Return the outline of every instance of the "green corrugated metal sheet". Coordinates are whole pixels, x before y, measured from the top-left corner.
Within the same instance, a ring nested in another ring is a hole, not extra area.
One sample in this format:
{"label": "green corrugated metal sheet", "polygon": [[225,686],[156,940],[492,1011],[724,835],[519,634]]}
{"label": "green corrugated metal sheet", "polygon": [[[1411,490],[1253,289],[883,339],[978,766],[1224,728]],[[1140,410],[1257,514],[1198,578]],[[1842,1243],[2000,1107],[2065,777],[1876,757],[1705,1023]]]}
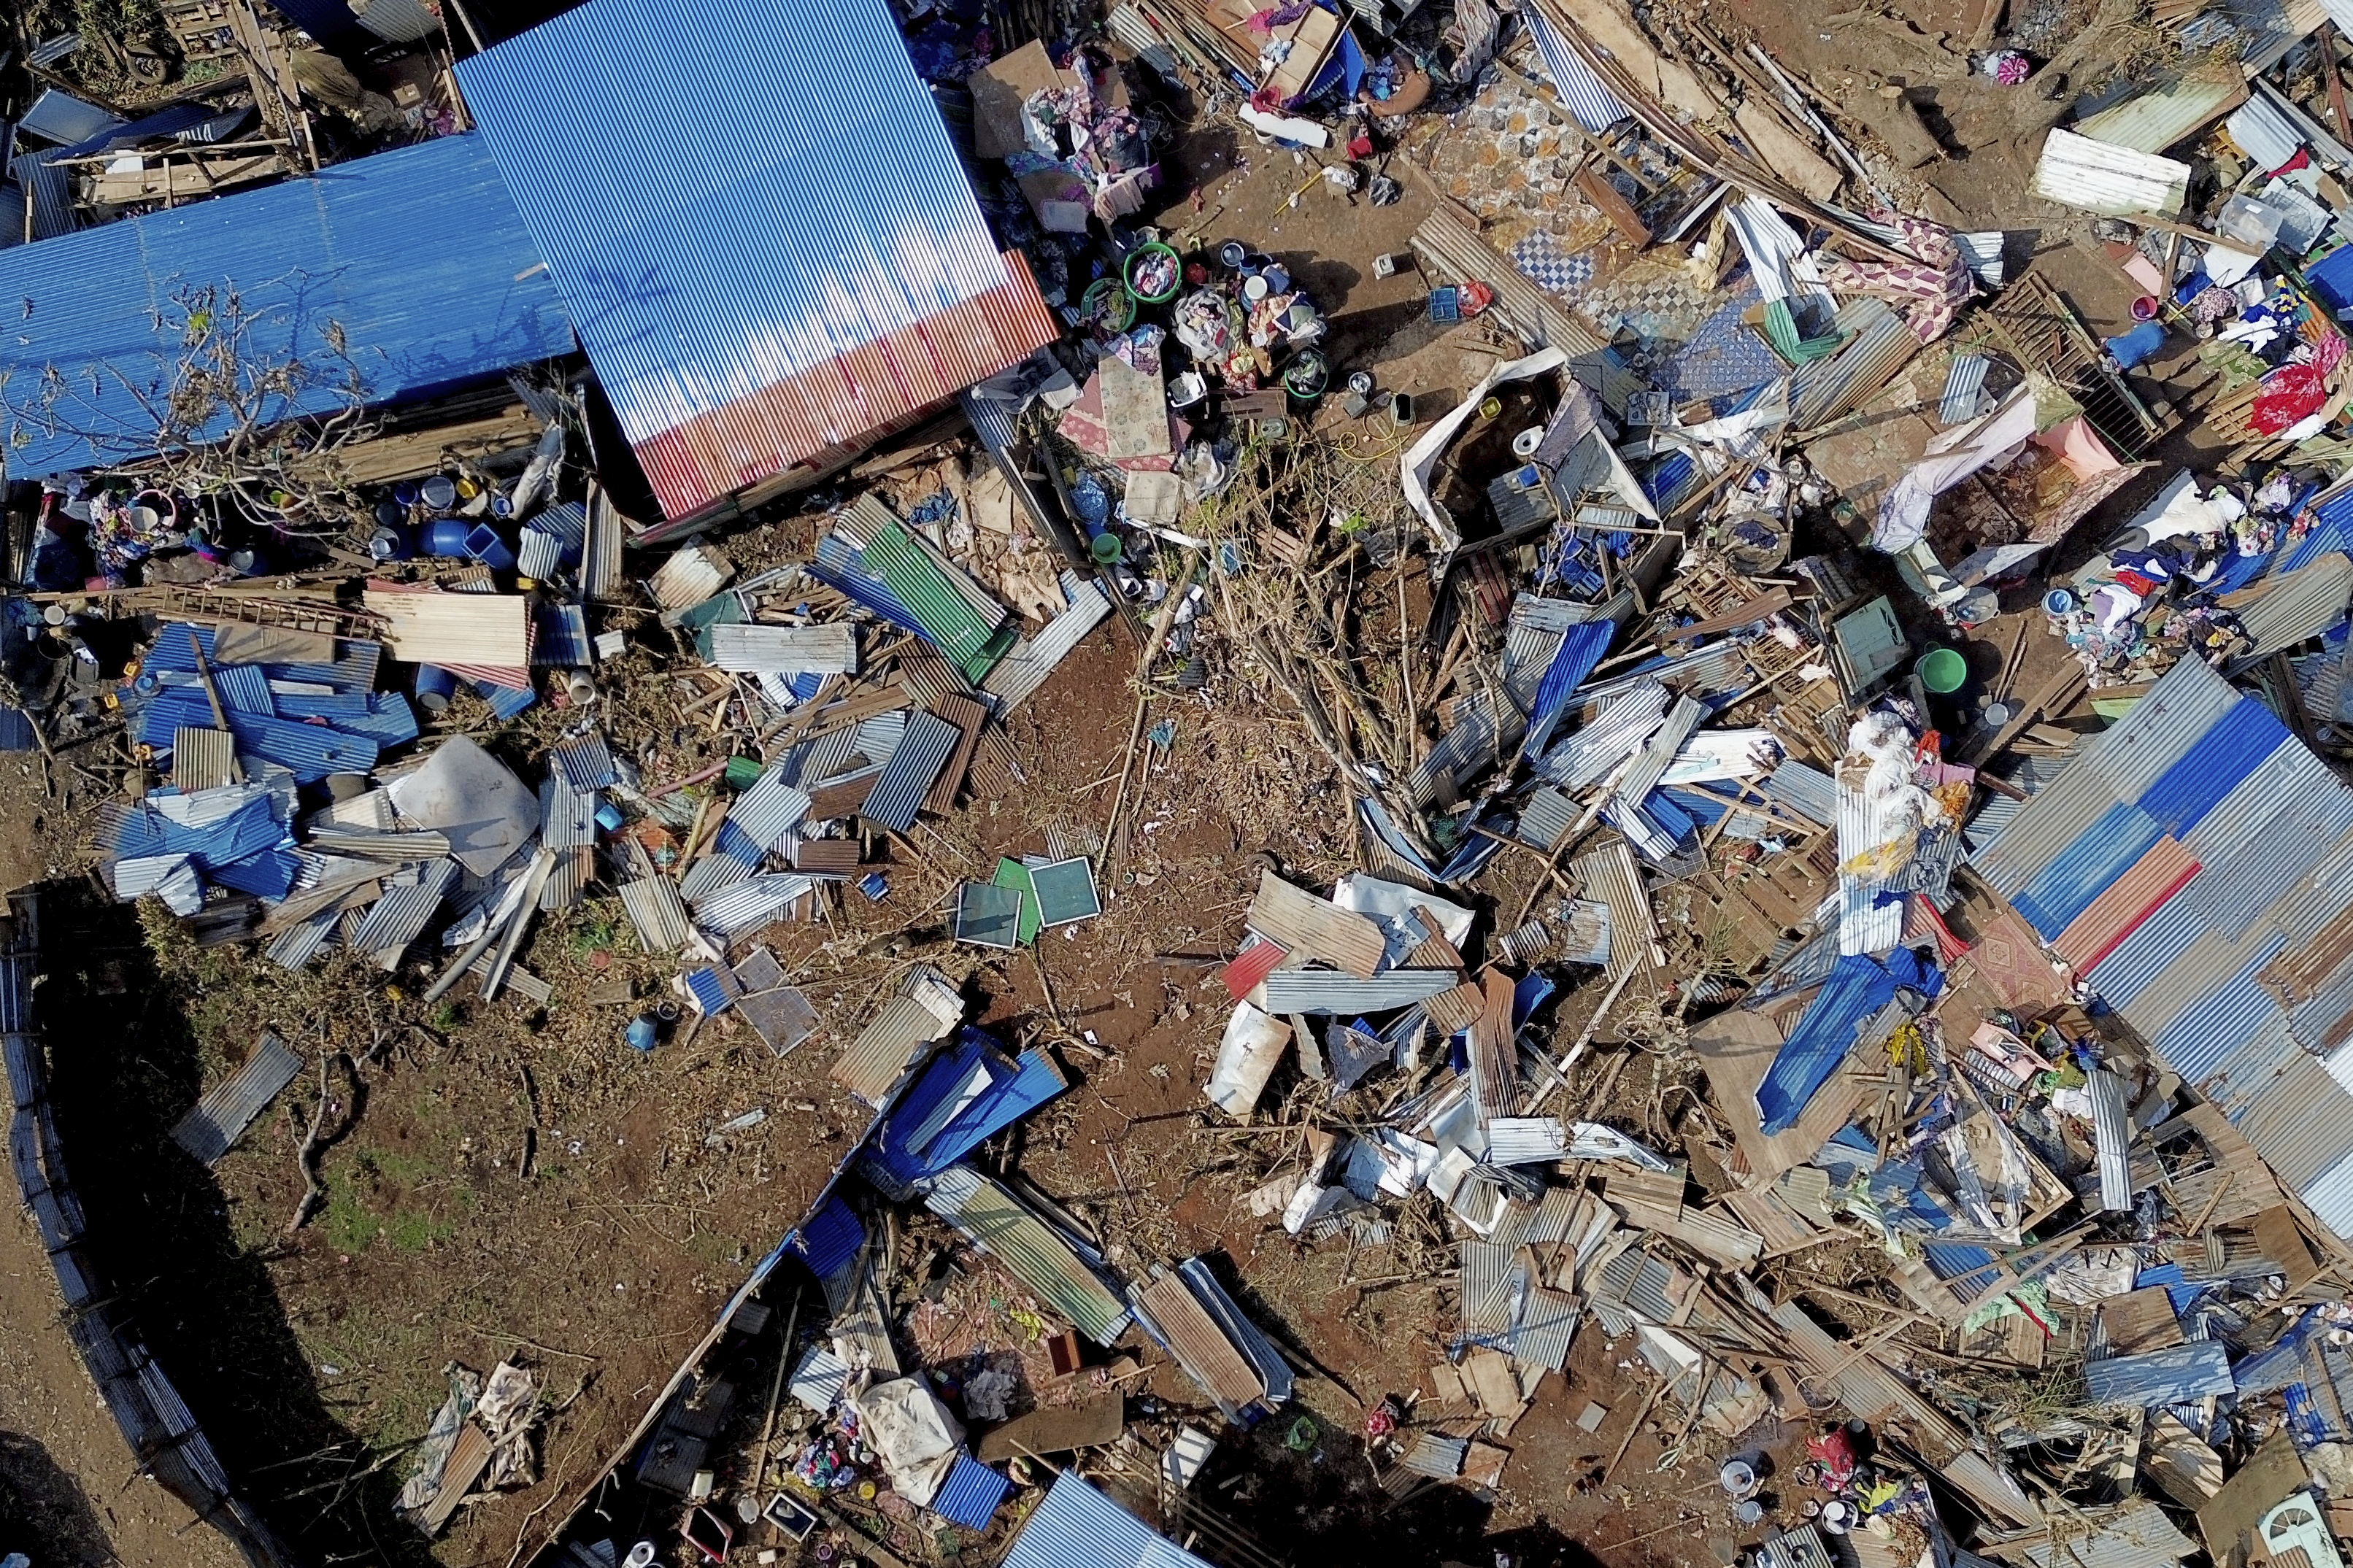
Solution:
{"label": "green corrugated metal sheet", "polygon": [[993,626],[984,621],[966,596],[916,547],[902,526],[895,521],[879,530],[863,554],[867,569],[878,574],[924,630],[925,635],[969,681],[978,684],[1012,647],[1018,631],[1008,616]]}
{"label": "green corrugated metal sheet", "polygon": [[1128,1310],[1069,1245],[1008,1191],[987,1177],[975,1179],[952,1222],[1035,1290],[1082,1333],[1101,1345],[1116,1340],[1128,1320]]}

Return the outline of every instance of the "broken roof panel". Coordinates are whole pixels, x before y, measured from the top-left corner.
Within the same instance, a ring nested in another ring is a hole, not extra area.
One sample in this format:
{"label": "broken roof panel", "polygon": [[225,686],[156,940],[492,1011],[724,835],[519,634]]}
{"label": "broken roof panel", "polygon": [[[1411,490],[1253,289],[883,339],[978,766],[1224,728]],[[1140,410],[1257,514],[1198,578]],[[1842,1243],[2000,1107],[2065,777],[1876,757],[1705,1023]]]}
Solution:
{"label": "broken roof panel", "polygon": [[1001,1262],[1082,1334],[1100,1344],[1111,1344],[1124,1328],[1131,1315],[1096,1271],[1060,1233],[1002,1184],[965,1165],[955,1165],[940,1173],[926,1205]]}
{"label": "broken roof panel", "polygon": [[1071,1470],[1057,1476],[1005,1553],[999,1568],[1210,1568],[1208,1563],[1151,1530],[1143,1521]]}
{"label": "broken roof panel", "polygon": [[[1060,334],[1023,261],[998,252],[941,119],[881,0],[704,7],[683,31],[675,9],[646,0],[593,0],[461,63],[459,80],[558,286],[575,307],[588,356],[669,519],[683,521],[832,447],[846,446],[1013,365]],[[821,105],[823,114],[779,113],[778,105]]]}
{"label": "broken roof panel", "polygon": [[2226,1394],[2235,1392],[2227,1349],[2218,1341],[2204,1341],[2144,1354],[2085,1362],[2084,1368],[2086,1399],[2094,1405],[2151,1407],[2179,1404],[2211,1394]]}
{"label": "broken roof panel", "polygon": [[273,1031],[266,1030],[253,1053],[237,1071],[207,1091],[172,1130],[171,1138],[201,1163],[209,1166],[216,1163],[237,1141],[246,1128],[301,1069],[301,1061]]}
{"label": "broken roof panel", "polygon": [[[174,300],[194,287],[235,285],[268,331],[284,333],[294,355],[314,370],[311,389],[288,400],[287,414],[342,407],[344,379],[326,342],[331,328],[340,328],[372,404],[405,399],[572,351],[571,321],[482,137],[459,133],[337,164],[317,176],[161,211],[0,252],[0,289],[26,306],[0,351],[0,375],[28,387],[50,374],[62,392],[50,416],[10,420],[9,473],[25,478],[121,460],[149,449],[158,427],[147,407],[148,385],[178,362],[185,310]],[[463,244],[418,244],[426,233],[465,237]]]}

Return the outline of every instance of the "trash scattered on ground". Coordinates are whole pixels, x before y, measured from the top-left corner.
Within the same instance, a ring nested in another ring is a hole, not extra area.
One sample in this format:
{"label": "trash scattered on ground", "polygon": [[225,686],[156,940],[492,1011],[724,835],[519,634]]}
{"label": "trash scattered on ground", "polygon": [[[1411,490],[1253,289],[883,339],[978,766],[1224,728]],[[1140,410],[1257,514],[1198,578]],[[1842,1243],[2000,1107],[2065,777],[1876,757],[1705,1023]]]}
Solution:
{"label": "trash scattered on ground", "polygon": [[[825,1147],[772,1252],[727,1263],[726,1309],[612,1451],[565,1460],[512,1553],[556,1568],[657,1563],[1157,1560],[1250,1568],[1331,1554],[1339,1505],[1270,1496],[1321,1471],[1370,1540],[1434,1496],[1571,1521],[1590,1561],[1768,1564],[2341,1561],[2353,1536],[2353,447],[2343,317],[2353,313],[2337,23],[2241,6],[1985,8],[1935,36],[1893,15],[1133,0],[1097,18],[870,6],[782,18],[835,90],[873,106],[850,151],[775,153],[754,128],[744,191],[771,176],[787,244],[660,185],[659,215],[551,187],[548,66],[594,54],[651,59],[648,113],[701,128],[713,104],[683,96],[673,25],[619,0],[466,48],[382,5],[302,38],[233,0],[216,28],[165,7],[186,59],[245,66],[149,111],[58,71],[155,58],[76,37],[36,40],[12,165],[26,330],[5,374],[12,513],[1,745],[79,801],[100,882],[156,939],[250,948],[286,976],[353,966],[381,996],[598,1019],[598,1072],[785,1074],[705,1105],[683,1145],[723,1154],[777,1136]],[[147,390],[62,318],[68,248],[126,258],[177,234],[197,258],[250,241],[320,174],[313,237],[366,284],[396,276],[395,168],[483,174],[448,314],[320,316],[189,264],[153,321]],[[563,1404],[527,1343],[487,1375],[448,1365],[396,1516],[427,1539],[538,1484]],[[301,1192],[289,1247],[332,1205],[325,1172],[395,1029],[333,1049],[276,1028],[171,1129],[207,1172],[283,1098]],[[1126,1064],[1065,1005],[1169,892],[1148,852],[1178,834],[1214,844],[1230,898],[1105,1009],[1188,1027],[1165,1104],[1141,1116],[1098,1080]],[[1342,841],[1247,842],[1208,792],[1345,800]],[[1038,1131],[1099,1101],[1108,1187],[1060,1191]],[[1428,1307],[1379,1317],[1377,1382],[1334,1368],[1321,1336],[1390,1287]],[[1253,1279],[1277,1258],[1356,1290],[1330,1321]],[[557,921],[601,972],[623,948],[659,971],[580,983],[537,955]],[[1077,754],[1056,697],[1109,717],[1109,754]],[[20,1164],[29,1202],[51,1137],[27,1095]],[[1963,148],[2000,190],[1960,204],[1948,182]],[[779,65],[724,89],[811,101]],[[1221,727],[1280,732],[1249,774]],[[1043,832],[996,810],[1033,791],[1058,814]]]}

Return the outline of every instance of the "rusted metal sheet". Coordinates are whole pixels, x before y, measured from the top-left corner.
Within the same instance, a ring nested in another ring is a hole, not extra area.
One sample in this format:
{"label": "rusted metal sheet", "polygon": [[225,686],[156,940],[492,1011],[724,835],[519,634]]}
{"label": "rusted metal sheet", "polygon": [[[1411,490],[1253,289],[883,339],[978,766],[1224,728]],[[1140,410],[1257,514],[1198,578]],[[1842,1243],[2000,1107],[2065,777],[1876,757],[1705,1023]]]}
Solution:
{"label": "rusted metal sheet", "polygon": [[1360,979],[1369,980],[1376,974],[1386,952],[1386,942],[1377,926],[1365,916],[1340,908],[1289,884],[1271,870],[1263,870],[1259,889],[1245,920],[1250,929],[1298,955],[1331,963]]}
{"label": "rusted metal sheet", "polygon": [[2158,907],[2177,894],[2199,868],[2199,863],[2176,838],[2163,837],[2061,931],[2052,943],[2053,950],[2079,973],[2097,963],[2136,930]]}

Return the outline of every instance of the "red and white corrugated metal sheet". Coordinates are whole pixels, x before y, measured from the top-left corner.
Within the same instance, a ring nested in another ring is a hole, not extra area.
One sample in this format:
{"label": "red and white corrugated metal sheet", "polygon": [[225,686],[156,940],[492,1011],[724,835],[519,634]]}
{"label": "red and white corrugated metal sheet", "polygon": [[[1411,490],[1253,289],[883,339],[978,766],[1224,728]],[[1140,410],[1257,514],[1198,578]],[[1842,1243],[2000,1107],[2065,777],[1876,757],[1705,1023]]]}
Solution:
{"label": "red and white corrugated metal sheet", "polygon": [[459,80],[533,237],[574,312],[591,362],[669,519],[687,519],[802,464],[910,420],[1056,339],[1060,331],[1021,257],[998,253],[954,146],[882,0],[756,5],[726,0],[695,7],[691,27],[653,0],[595,0],[461,63]]}
{"label": "red and white corrugated metal sheet", "polygon": [[[2262,706],[2194,658],[2182,660],[2115,726],[2083,745],[2067,771],[2031,795],[1977,858],[1988,883],[2041,921],[2052,946],[2180,1077],[2216,1105],[2325,1226],[2353,1237],[2353,941],[2335,925],[2353,851],[2353,791]],[[2126,857],[2120,822],[2138,821],[2146,847]]]}

